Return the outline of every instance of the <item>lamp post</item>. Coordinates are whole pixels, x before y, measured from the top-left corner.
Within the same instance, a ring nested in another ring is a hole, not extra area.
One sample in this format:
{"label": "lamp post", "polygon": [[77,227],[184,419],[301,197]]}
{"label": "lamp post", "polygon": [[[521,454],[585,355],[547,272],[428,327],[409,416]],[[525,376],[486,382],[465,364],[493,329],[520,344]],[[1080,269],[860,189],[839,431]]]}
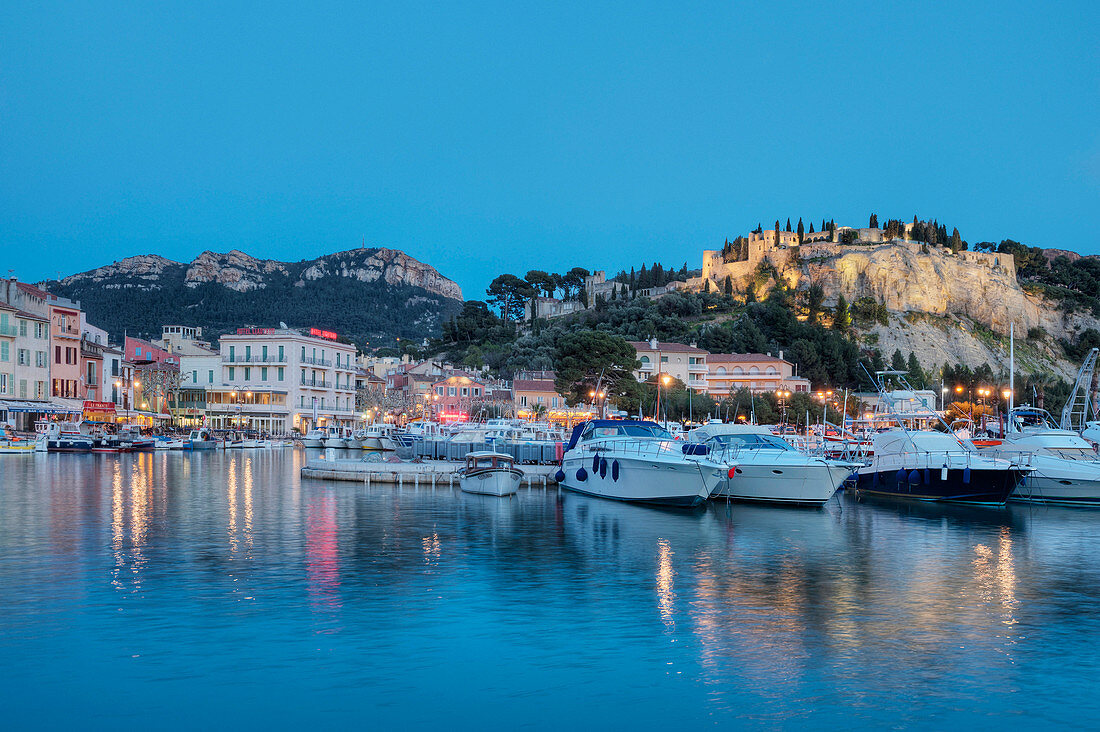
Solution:
{"label": "lamp post", "polygon": [[661,420],[661,386],[663,385],[667,386],[670,380],[669,374],[658,374],[656,415],[657,420]]}
{"label": "lamp post", "polygon": [[781,389],[776,391],[776,395],[779,401],[781,409],[781,422],[784,426],[786,423],[786,419],[785,415],[786,409],[786,400],[791,394],[791,392]]}

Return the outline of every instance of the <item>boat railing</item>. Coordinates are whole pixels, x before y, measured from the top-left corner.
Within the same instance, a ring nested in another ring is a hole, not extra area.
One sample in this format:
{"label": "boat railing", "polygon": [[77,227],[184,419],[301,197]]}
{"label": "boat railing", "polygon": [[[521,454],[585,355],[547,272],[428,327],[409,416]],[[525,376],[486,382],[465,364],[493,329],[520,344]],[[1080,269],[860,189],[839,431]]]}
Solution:
{"label": "boat railing", "polygon": [[584,453],[599,453],[621,455],[655,456],[660,455],[673,455],[684,456],[680,449],[683,443],[672,440],[598,440],[593,442],[583,443],[574,448]]}

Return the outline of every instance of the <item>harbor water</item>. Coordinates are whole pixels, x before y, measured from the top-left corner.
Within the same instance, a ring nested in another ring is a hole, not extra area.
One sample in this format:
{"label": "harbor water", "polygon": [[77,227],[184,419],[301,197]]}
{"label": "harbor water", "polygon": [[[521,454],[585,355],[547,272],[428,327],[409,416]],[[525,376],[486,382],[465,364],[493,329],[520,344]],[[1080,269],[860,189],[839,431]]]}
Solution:
{"label": "harbor water", "polygon": [[1100,511],[1020,506],[992,509],[834,499],[821,511],[713,503],[695,512],[646,509],[535,486],[508,499],[462,494],[458,489],[332,482],[299,478],[308,451],[290,450],[0,457],[0,702],[7,729],[59,728],[260,729],[347,725],[369,729],[546,729],[829,728],[962,729],[1092,727],[1100,711],[1100,653]]}

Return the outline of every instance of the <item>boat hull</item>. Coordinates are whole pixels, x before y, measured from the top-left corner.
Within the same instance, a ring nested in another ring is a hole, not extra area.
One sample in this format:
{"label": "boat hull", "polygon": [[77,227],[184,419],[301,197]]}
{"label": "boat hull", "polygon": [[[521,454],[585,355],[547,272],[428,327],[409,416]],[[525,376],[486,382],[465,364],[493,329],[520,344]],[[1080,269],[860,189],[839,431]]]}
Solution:
{"label": "boat hull", "polygon": [[348,446],[343,438],[329,438],[323,441],[323,446],[327,448],[337,448],[342,449]]}
{"label": "boat hull", "polygon": [[[570,459],[568,454],[561,465],[566,478],[560,482],[562,487],[583,494],[620,501],[662,506],[691,507],[700,505],[706,501],[723,474],[714,466],[704,466],[690,462],[676,463],[610,454],[604,455],[607,465],[606,470],[592,470],[592,453],[582,453],[582,456]],[[617,480],[612,466],[613,462],[619,462]]]}
{"label": "boat hull", "polygon": [[806,465],[738,465],[734,477],[720,481],[710,498],[745,502],[816,506],[822,505],[832,498],[839,486],[853,471],[848,468],[840,468],[822,463]]}
{"label": "boat hull", "polygon": [[1032,473],[1025,478],[1016,488],[1010,496],[1010,501],[1064,505],[1091,505],[1100,506],[1100,480],[1087,480],[1040,475]]}
{"label": "boat hull", "polygon": [[916,500],[1003,505],[1024,476],[1024,472],[1017,469],[952,469],[923,468],[910,471],[893,470],[875,471],[866,468],[857,473],[857,489],[864,493]]}
{"label": "boat hull", "polygon": [[469,493],[498,496],[506,496],[515,494],[518,490],[523,475],[521,471],[505,469],[486,469],[470,475],[462,475],[460,482],[460,487],[462,491]]}

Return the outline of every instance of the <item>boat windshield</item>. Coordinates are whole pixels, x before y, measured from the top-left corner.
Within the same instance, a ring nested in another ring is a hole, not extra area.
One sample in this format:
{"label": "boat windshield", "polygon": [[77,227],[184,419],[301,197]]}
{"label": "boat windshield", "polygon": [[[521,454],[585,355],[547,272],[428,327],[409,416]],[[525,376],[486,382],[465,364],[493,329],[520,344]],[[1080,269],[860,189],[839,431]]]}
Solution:
{"label": "boat windshield", "polygon": [[585,439],[599,439],[617,437],[649,438],[653,439],[672,440],[671,434],[666,430],[654,425],[642,425],[627,424],[623,425],[594,427],[589,433],[585,435]]}
{"label": "boat windshield", "polygon": [[767,449],[787,451],[795,451],[794,447],[784,440],[776,436],[754,433],[741,433],[739,434],[723,434],[711,438],[710,442],[716,443],[722,447],[735,450],[746,449]]}

